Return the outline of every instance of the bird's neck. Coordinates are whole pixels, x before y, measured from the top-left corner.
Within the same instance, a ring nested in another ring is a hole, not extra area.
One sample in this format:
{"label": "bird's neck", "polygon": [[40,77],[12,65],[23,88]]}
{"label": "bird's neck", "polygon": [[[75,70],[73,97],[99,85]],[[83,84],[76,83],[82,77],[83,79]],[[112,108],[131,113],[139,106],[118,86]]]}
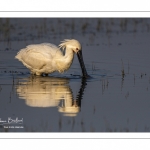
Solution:
{"label": "bird's neck", "polygon": [[59,73],[60,72],[64,72],[64,71],[69,69],[73,61],[74,56],[74,52],[68,48],[66,48],[66,51],[64,57],[63,55],[63,59],[60,60],[60,58],[57,62],[57,65]]}
{"label": "bird's neck", "polygon": [[72,63],[74,55],[74,52],[71,50],[69,50],[71,49],[66,47],[65,57],[64,55],[65,61],[66,63],[71,62]]}

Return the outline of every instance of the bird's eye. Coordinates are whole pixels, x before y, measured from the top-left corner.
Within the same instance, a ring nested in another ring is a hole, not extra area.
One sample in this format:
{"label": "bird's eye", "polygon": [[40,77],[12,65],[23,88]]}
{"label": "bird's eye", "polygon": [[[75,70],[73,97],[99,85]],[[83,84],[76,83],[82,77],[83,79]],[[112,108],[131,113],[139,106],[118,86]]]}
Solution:
{"label": "bird's eye", "polygon": [[77,47],[76,50],[79,50]]}

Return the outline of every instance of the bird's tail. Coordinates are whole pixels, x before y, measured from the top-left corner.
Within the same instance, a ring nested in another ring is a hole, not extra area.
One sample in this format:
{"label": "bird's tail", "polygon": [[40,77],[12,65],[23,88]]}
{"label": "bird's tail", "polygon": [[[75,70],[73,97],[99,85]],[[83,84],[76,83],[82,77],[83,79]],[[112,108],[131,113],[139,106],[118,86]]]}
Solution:
{"label": "bird's tail", "polygon": [[25,50],[26,49],[21,49],[17,54],[15,57],[15,59],[17,59],[21,61],[22,60],[22,56]]}

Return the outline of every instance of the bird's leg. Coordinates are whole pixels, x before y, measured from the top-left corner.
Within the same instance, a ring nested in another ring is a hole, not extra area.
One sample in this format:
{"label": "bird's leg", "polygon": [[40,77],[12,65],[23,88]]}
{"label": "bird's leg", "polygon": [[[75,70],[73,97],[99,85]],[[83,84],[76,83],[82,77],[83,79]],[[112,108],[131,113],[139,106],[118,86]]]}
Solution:
{"label": "bird's leg", "polygon": [[43,72],[40,76],[44,77],[44,76]]}
{"label": "bird's leg", "polygon": [[35,75],[37,74],[31,71],[31,73],[30,71],[31,75]]}
{"label": "bird's leg", "polygon": [[49,75],[46,73],[42,73],[41,76],[44,76],[42,77],[47,76]]}

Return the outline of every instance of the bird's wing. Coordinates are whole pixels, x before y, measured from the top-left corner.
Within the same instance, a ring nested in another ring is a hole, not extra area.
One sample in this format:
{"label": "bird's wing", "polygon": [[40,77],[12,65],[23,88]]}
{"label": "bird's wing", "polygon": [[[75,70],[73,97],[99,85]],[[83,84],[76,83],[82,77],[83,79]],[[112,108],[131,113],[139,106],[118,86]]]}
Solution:
{"label": "bird's wing", "polygon": [[40,69],[47,64],[47,62],[52,60],[56,55],[61,55],[62,57],[62,53],[58,47],[52,44],[48,43],[41,43],[43,44],[39,44],[29,45],[25,48],[21,50],[20,51],[17,55],[16,58],[23,62],[24,65],[29,68],[33,68]]}
{"label": "bird's wing", "polygon": [[49,43],[43,43],[39,44],[29,45],[27,47],[28,50],[26,51],[33,51],[31,52],[35,51],[34,52],[42,54],[44,57],[45,55],[45,58],[51,59],[55,57],[57,55],[61,55],[62,57],[62,52],[60,50],[56,45]]}

